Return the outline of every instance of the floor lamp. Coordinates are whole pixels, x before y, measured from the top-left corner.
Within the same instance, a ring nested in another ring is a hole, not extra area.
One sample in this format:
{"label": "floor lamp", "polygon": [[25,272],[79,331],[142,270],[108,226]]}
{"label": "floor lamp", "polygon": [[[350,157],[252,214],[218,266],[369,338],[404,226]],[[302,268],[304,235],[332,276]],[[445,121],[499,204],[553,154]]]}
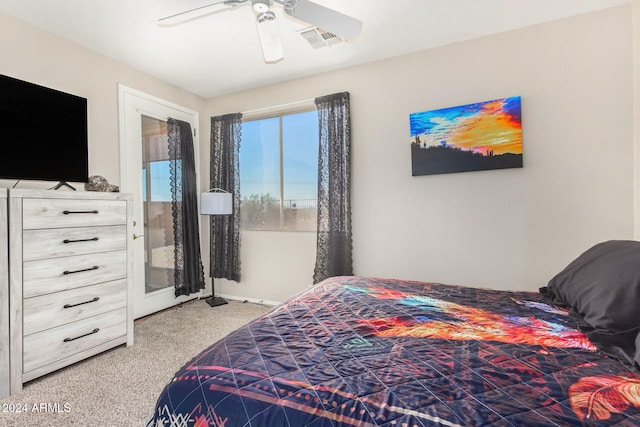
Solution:
{"label": "floor lamp", "polygon": [[[233,213],[233,199],[232,194],[223,190],[216,188],[212,188],[207,192],[201,194],[201,206],[200,213],[204,215],[228,215]],[[211,272],[212,284],[212,295],[204,300],[212,307],[223,305],[228,303],[224,298],[215,296],[213,271]]]}

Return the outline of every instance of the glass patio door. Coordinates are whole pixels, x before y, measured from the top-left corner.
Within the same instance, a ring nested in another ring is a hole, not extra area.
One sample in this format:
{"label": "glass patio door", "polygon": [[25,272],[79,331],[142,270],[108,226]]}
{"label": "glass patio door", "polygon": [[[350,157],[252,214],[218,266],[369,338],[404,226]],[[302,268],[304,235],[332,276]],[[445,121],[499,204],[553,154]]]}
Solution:
{"label": "glass patio door", "polygon": [[[133,297],[134,317],[138,318],[161,310],[199,296],[195,294],[175,298],[173,281],[174,247],[173,223],[169,166],[167,123],[169,117],[189,122],[193,129],[197,129],[198,117],[197,113],[123,86],[120,86],[121,117],[120,128],[121,153],[122,161],[121,167],[122,173],[121,183],[122,191],[134,193],[134,235],[132,236],[134,273],[134,293]],[[197,138],[194,137],[195,153],[198,153]]]}
{"label": "glass patio door", "polygon": [[154,118],[141,114],[142,138],[142,186],[144,237],[145,295],[167,288],[173,288],[175,238],[173,234],[173,222],[171,197],[168,144],[168,133],[166,120]]}

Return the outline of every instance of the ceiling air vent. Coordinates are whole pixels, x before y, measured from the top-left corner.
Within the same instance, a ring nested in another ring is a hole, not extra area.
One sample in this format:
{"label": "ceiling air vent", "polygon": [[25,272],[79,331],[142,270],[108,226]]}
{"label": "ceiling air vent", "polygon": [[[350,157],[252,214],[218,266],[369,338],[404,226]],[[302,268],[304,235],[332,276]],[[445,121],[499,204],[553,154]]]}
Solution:
{"label": "ceiling air vent", "polygon": [[342,41],[338,36],[332,33],[324,31],[320,29],[315,27],[313,27],[304,29],[299,32],[308,43],[315,49],[326,47],[339,43]]}

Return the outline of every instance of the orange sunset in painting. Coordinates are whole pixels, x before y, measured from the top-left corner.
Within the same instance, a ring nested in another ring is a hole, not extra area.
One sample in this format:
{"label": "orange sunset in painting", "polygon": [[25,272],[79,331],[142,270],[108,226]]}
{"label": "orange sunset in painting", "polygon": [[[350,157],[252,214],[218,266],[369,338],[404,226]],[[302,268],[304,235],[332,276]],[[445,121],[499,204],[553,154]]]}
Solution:
{"label": "orange sunset in painting", "polygon": [[410,114],[412,162],[412,175],[422,175],[494,169],[501,169],[522,167],[522,147],[521,102],[520,97],[506,98],[461,106]]}

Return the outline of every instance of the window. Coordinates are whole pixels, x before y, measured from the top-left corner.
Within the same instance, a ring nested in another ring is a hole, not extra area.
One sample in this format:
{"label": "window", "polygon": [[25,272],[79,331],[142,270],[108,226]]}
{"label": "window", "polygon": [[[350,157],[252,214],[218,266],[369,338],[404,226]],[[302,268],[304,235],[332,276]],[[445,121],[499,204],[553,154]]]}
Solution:
{"label": "window", "polygon": [[240,165],[241,221],[244,230],[316,231],[317,195],[318,125],[317,112],[313,110],[300,113],[289,114],[242,122],[242,141],[240,145]]}

